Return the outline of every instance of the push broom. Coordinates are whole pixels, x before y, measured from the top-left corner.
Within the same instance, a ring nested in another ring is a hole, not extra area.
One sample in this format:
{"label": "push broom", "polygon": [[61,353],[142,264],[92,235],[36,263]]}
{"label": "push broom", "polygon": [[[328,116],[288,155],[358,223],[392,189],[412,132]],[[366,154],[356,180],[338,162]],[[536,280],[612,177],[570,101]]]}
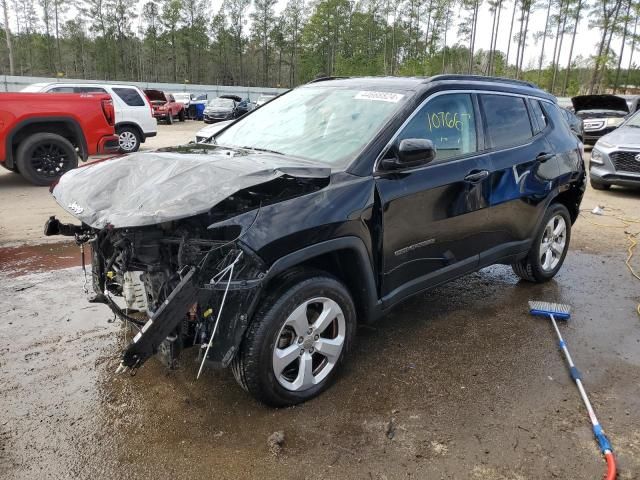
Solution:
{"label": "push broom", "polygon": [[575,382],[588,412],[592,425],[594,435],[605,458],[607,465],[607,469],[606,480],[614,480],[616,476],[616,467],[615,458],[613,454],[612,448],[596,416],[583,385],[581,374],[574,364],[566,344],[557,325],[556,320],[569,320],[571,307],[567,305],[540,301],[529,301],[530,314],[537,316],[549,317],[559,340],[559,346],[563,353],[569,367],[570,375]]}

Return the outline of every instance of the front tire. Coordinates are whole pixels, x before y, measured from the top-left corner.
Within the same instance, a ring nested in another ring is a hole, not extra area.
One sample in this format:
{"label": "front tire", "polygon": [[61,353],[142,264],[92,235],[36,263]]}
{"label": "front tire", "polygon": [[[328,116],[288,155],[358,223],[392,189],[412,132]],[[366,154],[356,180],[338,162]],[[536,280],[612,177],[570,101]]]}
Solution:
{"label": "front tire", "polygon": [[129,127],[124,126],[117,129],[117,133],[119,137],[119,151],[122,153],[132,153],[138,151],[141,142],[139,134],[135,128]]}
{"label": "front tire", "polygon": [[562,266],[569,247],[571,231],[571,220],[568,209],[562,204],[554,203],[547,209],[539,230],[534,239],[533,245],[526,258],[512,265],[513,271],[524,280],[537,283],[543,283],[553,278]]}
{"label": "front tire", "polygon": [[232,370],[238,383],[256,399],[270,406],[281,407],[301,403],[318,395],[331,385],[351,345],[355,332],[356,315],[352,298],[344,285],[333,277],[321,272],[296,271],[284,277],[280,287],[274,290],[263,299],[246,334],[240,350],[232,362]]}
{"label": "front tire", "polygon": [[78,164],[78,155],[74,147],[69,140],[59,135],[50,133],[38,133],[28,137],[20,143],[16,153],[17,170],[32,184],[40,186],[47,186],[71,169],[76,168]]}

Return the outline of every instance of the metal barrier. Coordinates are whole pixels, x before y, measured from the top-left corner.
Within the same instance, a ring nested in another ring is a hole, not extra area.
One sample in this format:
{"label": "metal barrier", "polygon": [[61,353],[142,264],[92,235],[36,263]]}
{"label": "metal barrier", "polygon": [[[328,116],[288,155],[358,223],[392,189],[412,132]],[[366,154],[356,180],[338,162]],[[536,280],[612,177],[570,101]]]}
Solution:
{"label": "metal barrier", "polygon": [[206,93],[210,99],[222,95],[235,95],[255,101],[262,94],[278,94],[286,91],[288,89],[280,88],[210,85],[190,84],[186,83],[180,84],[145,82],[113,81],[88,80],[62,78],[0,75],[0,91],[9,92],[21,91],[26,86],[36,83],[88,83],[111,84],[122,84],[135,85],[143,89],[157,89],[172,93],[179,92],[188,92],[198,94]]}

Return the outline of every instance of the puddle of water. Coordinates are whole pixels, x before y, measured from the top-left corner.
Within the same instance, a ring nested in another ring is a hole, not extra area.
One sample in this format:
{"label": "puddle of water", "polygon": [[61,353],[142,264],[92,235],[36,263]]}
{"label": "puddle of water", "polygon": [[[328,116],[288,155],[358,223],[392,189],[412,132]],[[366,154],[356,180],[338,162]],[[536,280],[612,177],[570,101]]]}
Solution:
{"label": "puddle of water", "polygon": [[[20,276],[30,273],[62,269],[81,265],[80,247],[73,242],[68,241],[59,243],[34,245],[26,245],[15,247],[0,247],[0,272]],[[88,265],[90,265],[91,253],[89,246],[85,246],[85,258]]]}

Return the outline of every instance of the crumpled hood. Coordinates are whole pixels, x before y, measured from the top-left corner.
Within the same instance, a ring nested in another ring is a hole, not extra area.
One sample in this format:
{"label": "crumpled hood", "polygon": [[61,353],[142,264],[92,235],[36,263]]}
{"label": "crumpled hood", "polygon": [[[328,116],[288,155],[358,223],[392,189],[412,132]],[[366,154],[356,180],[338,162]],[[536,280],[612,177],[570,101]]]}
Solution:
{"label": "crumpled hood", "polygon": [[576,113],[586,110],[605,110],[620,111],[628,113],[629,109],[625,99],[614,95],[603,94],[601,95],[585,95],[573,97],[571,100]]}
{"label": "crumpled hood", "polygon": [[284,175],[309,178],[325,178],[330,176],[331,169],[303,160],[273,154],[231,150],[199,144],[189,145],[153,152],[133,154],[92,164],[66,172],[51,192],[62,208],[83,222],[95,228],[103,228],[109,224],[116,228],[146,226],[188,217],[207,212],[221,201],[240,190],[269,181]]}

